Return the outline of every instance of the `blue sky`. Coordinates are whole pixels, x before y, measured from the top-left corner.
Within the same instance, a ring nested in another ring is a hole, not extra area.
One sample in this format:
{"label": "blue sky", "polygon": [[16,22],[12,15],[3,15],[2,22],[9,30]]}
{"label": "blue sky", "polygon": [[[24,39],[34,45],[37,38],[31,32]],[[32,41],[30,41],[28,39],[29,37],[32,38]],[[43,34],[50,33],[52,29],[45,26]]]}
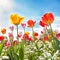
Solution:
{"label": "blue sky", "polygon": [[[5,27],[6,27],[10,26],[11,22],[10,24],[10,18],[9,18],[11,14],[16,13],[20,15],[21,17],[23,15],[25,17],[24,22],[25,22],[30,19],[36,20],[35,30],[39,29],[40,28],[41,28],[38,23],[40,22],[38,21],[40,21],[42,16],[47,12],[52,12],[54,14],[55,18],[55,20],[53,24],[52,25],[53,28],[59,29],[60,27],[60,0],[0,0],[0,28]],[[19,28],[21,28],[20,26]],[[4,1],[4,2],[3,3],[3,1]],[[27,29],[28,31],[28,28]]]}

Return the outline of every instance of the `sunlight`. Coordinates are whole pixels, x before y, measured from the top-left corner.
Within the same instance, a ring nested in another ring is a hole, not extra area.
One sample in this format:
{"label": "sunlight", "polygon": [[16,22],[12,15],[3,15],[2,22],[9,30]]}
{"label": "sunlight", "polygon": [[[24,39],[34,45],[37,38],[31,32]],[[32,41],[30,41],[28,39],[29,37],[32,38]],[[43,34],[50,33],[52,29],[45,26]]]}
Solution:
{"label": "sunlight", "polygon": [[10,1],[8,0],[0,0],[0,5],[4,6],[5,5]]}
{"label": "sunlight", "polygon": [[13,6],[13,1],[11,0],[0,0],[0,7],[5,8],[3,9],[11,8],[12,4]]}

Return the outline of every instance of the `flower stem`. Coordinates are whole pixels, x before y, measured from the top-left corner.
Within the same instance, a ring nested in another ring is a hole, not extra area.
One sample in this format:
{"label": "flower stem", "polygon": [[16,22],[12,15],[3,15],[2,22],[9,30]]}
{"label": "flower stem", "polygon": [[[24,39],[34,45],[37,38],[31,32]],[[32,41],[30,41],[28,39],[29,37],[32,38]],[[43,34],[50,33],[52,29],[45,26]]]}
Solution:
{"label": "flower stem", "polygon": [[33,26],[32,28],[32,32],[34,40],[35,40],[34,33]]}
{"label": "flower stem", "polygon": [[16,25],[17,29],[17,39],[19,42],[18,35],[18,25]]}
{"label": "flower stem", "polygon": [[50,23],[51,32],[52,38],[53,36],[53,32],[51,24]]}
{"label": "flower stem", "polygon": [[24,35],[25,33],[25,28],[23,28],[24,30]]}

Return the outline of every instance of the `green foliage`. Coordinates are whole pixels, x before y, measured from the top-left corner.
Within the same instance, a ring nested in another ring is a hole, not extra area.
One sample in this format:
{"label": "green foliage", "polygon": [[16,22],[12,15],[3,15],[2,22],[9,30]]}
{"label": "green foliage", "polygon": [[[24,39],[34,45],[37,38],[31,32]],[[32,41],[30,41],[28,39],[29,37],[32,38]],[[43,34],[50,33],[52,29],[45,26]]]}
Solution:
{"label": "green foliage", "polygon": [[56,39],[55,50],[55,51],[60,50],[60,41]]}
{"label": "green foliage", "polygon": [[5,40],[4,42],[3,40],[1,44],[0,42],[0,55],[1,55],[3,48]]}
{"label": "green foliage", "polygon": [[19,47],[19,56],[20,60],[24,60],[24,41],[22,41]]}
{"label": "green foliage", "polygon": [[12,47],[8,50],[7,55],[8,55],[10,60],[19,60],[19,56],[17,54],[16,52],[15,54],[15,50],[17,50]]}

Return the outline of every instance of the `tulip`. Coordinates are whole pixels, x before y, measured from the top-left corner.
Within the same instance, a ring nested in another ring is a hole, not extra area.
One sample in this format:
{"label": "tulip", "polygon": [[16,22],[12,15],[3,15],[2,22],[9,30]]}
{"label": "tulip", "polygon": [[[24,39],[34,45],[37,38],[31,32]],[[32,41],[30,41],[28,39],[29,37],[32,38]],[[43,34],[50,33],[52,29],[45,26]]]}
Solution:
{"label": "tulip", "polygon": [[42,22],[48,25],[50,25],[54,20],[54,15],[51,13],[47,13],[45,14],[44,14],[42,18]]}
{"label": "tulip", "polygon": [[4,46],[9,47],[11,47],[11,43],[7,41],[7,42],[4,43]]}
{"label": "tulip", "polygon": [[29,20],[28,19],[27,25],[28,23],[28,27],[33,28],[31,27],[35,27],[34,26],[36,22],[37,21]]}
{"label": "tulip", "polygon": [[22,32],[19,32],[18,34],[18,38],[20,38],[22,36]]}
{"label": "tulip", "polygon": [[27,21],[28,27],[32,28],[32,32],[33,34],[32,34],[34,39],[35,39],[34,34],[34,32],[33,28],[36,22],[37,21],[29,20]]}
{"label": "tulip", "polygon": [[47,24],[41,21],[40,20],[39,25],[41,25],[42,27],[49,26]]}
{"label": "tulip", "polygon": [[25,29],[26,25],[27,24],[23,23],[20,25],[23,27],[24,33],[25,35]]}
{"label": "tulip", "polygon": [[25,34],[29,35],[30,34],[27,30],[25,33]]}
{"label": "tulip", "polygon": [[4,29],[1,29],[1,33],[4,34],[6,33],[6,28],[2,28]]}
{"label": "tulip", "polygon": [[0,41],[3,41],[4,40],[4,36],[0,36]]}
{"label": "tulip", "polygon": [[17,29],[17,41],[18,39],[18,25],[22,23],[24,19],[24,16],[20,16],[17,14],[13,14],[10,16],[10,20],[12,24],[16,25]]}
{"label": "tulip", "polygon": [[48,36],[44,36],[43,39],[45,41],[49,40],[48,39]]}
{"label": "tulip", "polygon": [[60,39],[60,33],[58,33],[57,36],[58,39]]}
{"label": "tulip", "polygon": [[9,28],[12,32],[14,30],[14,26],[10,26]]}
{"label": "tulip", "polygon": [[13,33],[9,33],[8,36],[11,43],[12,44],[14,38]]}
{"label": "tulip", "polygon": [[37,38],[38,34],[37,32],[36,32],[34,32],[34,36],[36,36]]}
{"label": "tulip", "polygon": [[10,16],[10,20],[12,24],[16,25],[21,24],[24,19],[24,17],[22,16],[17,15],[19,14],[13,14]]}
{"label": "tulip", "polygon": [[23,23],[20,25],[24,28],[27,26],[25,25],[27,24]]}
{"label": "tulip", "polygon": [[17,45],[18,43],[18,41],[16,39],[14,42],[13,40],[13,45]]}

